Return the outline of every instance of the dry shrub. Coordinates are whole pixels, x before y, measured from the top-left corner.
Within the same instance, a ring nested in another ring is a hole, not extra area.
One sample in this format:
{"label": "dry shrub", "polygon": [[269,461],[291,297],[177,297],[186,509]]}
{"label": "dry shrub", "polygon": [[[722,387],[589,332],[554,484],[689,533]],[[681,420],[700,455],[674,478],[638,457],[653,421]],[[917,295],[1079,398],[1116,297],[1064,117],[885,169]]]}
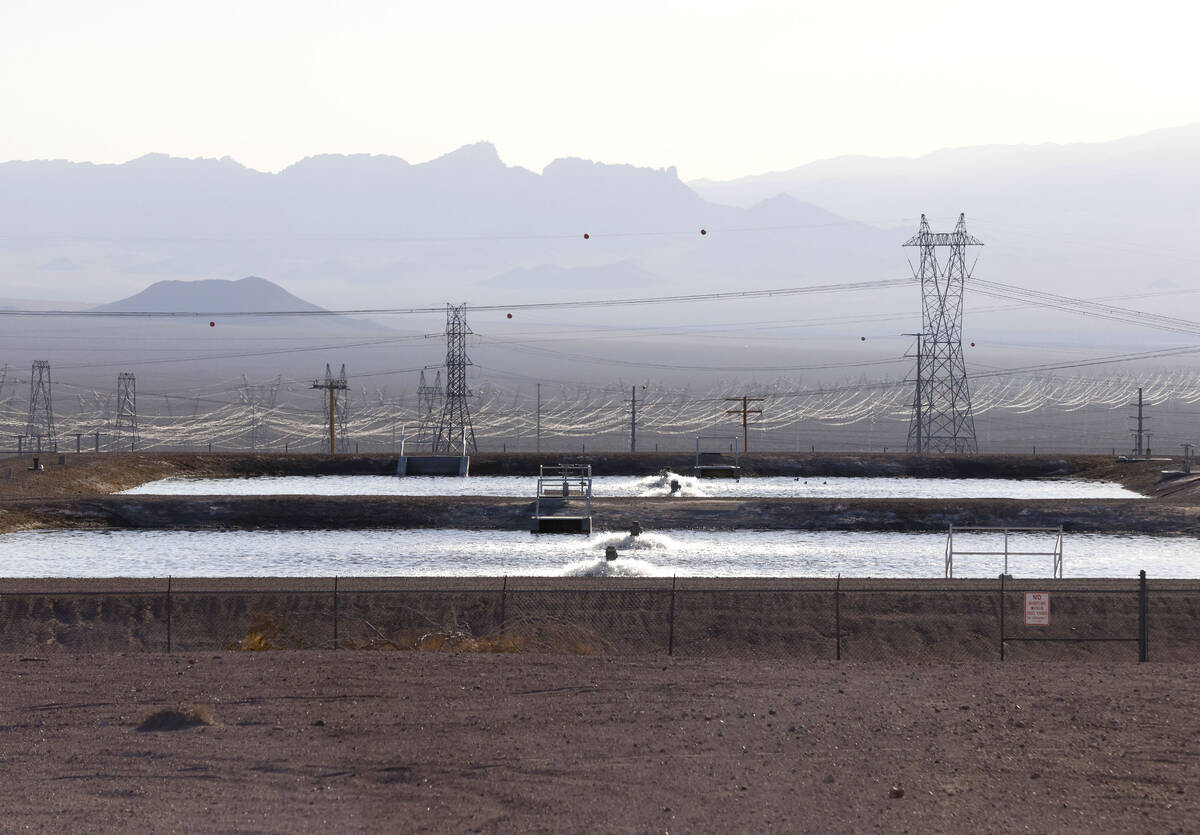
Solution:
{"label": "dry shrub", "polygon": [[160,731],[174,731],[199,726],[208,726],[216,724],[210,707],[203,705],[183,705],[177,708],[169,708],[156,711],[148,715],[136,729],[141,732]]}
{"label": "dry shrub", "polygon": [[543,618],[514,619],[502,630],[474,636],[468,627],[450,626],[438,629],[416,630],[409,628],[387,633],[364,621],[375,636],[365,641],[344,640],[340,643],[343,648],[364,650],[469,653],[519,653],[523,652],[582,655],[614,654],[614,646],[595,630],[562,620]]}
{"label": "dry shrub", "polygon": [[282,643],[285,633],[283,624],[272,613],[259,611],[252,614],[251,623],[246,635],[240,640],[228,646],[228,650],[239,651],[262,651],[283,649]]}
{"label": "dry shrub", "polygon": [[523,647],[510,636],[504,635],[477,638],[462,630],[446,630],[437,632],[426,633],[419,638],[415,648],[420,651],[439,652],[511,653],[520,652]]}
{"label": "dry shrub", "polygon": [[488,636],[477,637],[462,629],[451,629],[425,633],[417,642],[415,648],[420,651],[446,652],[507,653],[529,652],[555,654],[594,655],[610,651],[612,647],[596,631],[567,621],[545,618],[530,618],[511,622],[503,630]]}
{"label": "dry shrub", "polygon": [[520,647],[518,651],[553,654],[589,655],[614,654],[614,645],[596,630],[564,619],[541,617],[512,620],[506,626],[502,634]]}

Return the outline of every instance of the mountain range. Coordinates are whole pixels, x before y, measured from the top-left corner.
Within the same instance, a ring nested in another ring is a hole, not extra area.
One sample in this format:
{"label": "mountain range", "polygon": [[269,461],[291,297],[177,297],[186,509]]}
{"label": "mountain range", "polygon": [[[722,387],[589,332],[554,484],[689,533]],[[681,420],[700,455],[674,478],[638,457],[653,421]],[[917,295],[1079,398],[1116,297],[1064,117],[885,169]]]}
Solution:
{"label": "mountain range", "polygon": [[[327,155],[307,158],[275,174],[252,170],[230,159],[179,159],[155,153],[118,165],[52,161],[0,162],[0,305],[221,310],[226,303],[254,310],[432,307],[465,300],[473,305],[699,294],[904,278],[913,252],[900,248],[926,212],[934,229],[951,229],[960,212],[985,246],[972,252],[977,276],[1075,297],[1121,297],[1130,306],[1197,319],[1176,294],[1195,289],[1200,255],[1200,124],[1105,143],[957,148],[910,159],[843,157],[725,182],[680,180],[678,172],[563,158],[536,172],[505,164],[492,144],[480,142],[418,165],[393,156]],[[675,347],[655,349],[655,355],[723,367],[800,365],[808,356],[867,336],[894,339],[919,324],[919,295],[908,288],[747,302],[614,308],[612,313],[554,311],[485,318],[480,326],[501,350],[508,336],[553,328],[627,327],[680,333]],[[1073,313],[1002,309],[969,299],[967,320],[983,344],[1013,343],[1015,351],[1064,344],[1093,348],[1163,342],[1164,336],[1098,326]],[[50,355],[37,341],[81,330],[24,326],[11,334],[21,345],[4,358],[24,365],[27,353]],[[645,358],[644,344],[592,342],[591,356]],[[710,329],[736,322],[779,328],[762,336],[712,338]],[[414,337],[441,329],[439,314],[385,323]],[[287,291],[242,283],[237,297],[224,297],[231,279],[256,275]],[[358,328],[334,316],[317,329]],[[527,373],[529,361],[517,357],[506,368]],[[261,291],[262,307],[244,307],[253,290]],[[418,357],[400,363],[416,368],[431,361]]]}

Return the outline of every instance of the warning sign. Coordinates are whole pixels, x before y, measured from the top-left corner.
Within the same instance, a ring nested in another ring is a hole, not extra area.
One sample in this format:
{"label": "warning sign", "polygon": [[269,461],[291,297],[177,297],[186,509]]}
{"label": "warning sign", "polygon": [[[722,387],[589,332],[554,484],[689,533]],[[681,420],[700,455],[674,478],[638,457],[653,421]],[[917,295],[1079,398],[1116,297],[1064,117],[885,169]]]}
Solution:
{"label": "warning sign", "polygon": [[1025,592],[1025,603],[1024,622],[1026,626],[1048,626],[1050,622],[1050,594],[1043,592]]}

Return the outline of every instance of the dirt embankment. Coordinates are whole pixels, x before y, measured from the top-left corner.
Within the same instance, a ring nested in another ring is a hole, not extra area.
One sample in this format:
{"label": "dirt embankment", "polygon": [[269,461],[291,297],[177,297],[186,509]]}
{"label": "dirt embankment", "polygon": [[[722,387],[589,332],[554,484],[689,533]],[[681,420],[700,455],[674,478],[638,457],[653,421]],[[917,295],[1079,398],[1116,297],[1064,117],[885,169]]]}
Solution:
{"label": "dirt embankment", "polygon": [[[235,649],[353,649],[494,652],[551,652],[613,656],[757,657],[780,659],[919,662],[999,659],[1002,628],[1009,660],[1134,661],[1139,655],[1139,585],[1136,579],[1078,580],[936,580],[727,578],[437,578],[314,578],[33,579],[4,581],[0,601],[0,652],[202,652]],[[1150,579],[1146,599],[1148,656],[1152,661],[1200,662],[1200,582]],[[1051,625],[1025,627],[1022,621],[1025,591],[1047,592],[1054,601]]]}
{"label": "dirt embankment", "polygon": [[[649,529],[738,530],[868,530],[904,532],[945,531],[949,524],[1025,527],[1055,527],[1062,523],[1066,531],[1200,535],[1200,514],[1195,507],[1142,500],[1079,500],[1033,501],[986,499],[955,500],[835,499],[713,499],[712,498],[601,498],[593,501],[593,527],[598,530],[625,530],[635,519]],[[33,527],[94,528],[289,530],[303,529],[448,528],[483,530],[529,530],[534,507],[529,500],[502,497],[258,496],[225,497],[105,496],[64,500],[27,500],[8,503],[0,511],[0,528],[11,530]]]}
{"label": "dirt embankment", "polygon": [[[1042,526],[1064,524],[1070,530],[1193,534],[1200,531],[1200,488],[1192,477],[1163,480],[1164,462],[1119,462],[1106,457],[983,456],[966,458],[869,455],[762,455],[745,457],[746,475],[986,477],[1067,477],[1112,480],[1152,497],[1147,500],[1048,500],[760,499],[608,498],[594,501],[594,525],[603,528],[622,528],[635,518],[656,528],[732,529],[736,528],[787,529],[940,530],[951,524]],[[0,531],[33,527],[258,528],[266,529],[399,527],[526,528],[532,511],[529,500],[504,498],[348,497],[175,497],[117,496],[112,493],[164,477],[229,477],[269,475],[391,474],[395,469],[395,457],[252,454],[126,453],[41,456],[42,471],[30,471],[25,458],[0,461],[0,494]],[[604,454],[589,457],[597,474],[652,474],[668,468],[685,471],[689,462],[682,454]],[[538,464],[555,456],[490,455],[472,457],[473,473],[533,475]]]}
{"label": "dirt embankment", "polygon": [[[42,454],[39,459],[44,471],[29,471],[34,456],[0,458],[0,498],[96,495],[128,489],[151,480],[172,477],[240,477],[282,475],[392,475],[396,472],[397,456],[252,453],[172,453],[172,452]],[[745,476],[823,476],[975,478],[1044,478],[1067,477],[1115,481],[1141,493],[1195,483],[1194,479],[1163,482],[1161,472],[1175,467],[1168,461],[1119,461],[1106,456],[922,456],[874,454],[764,453],[744,455],[739,459]],[[478,475],[510,475],[536,477],[541,463],[590,463],[595,475],[652,475],[667,470],[687,474],[693,466],[693,457],[685,453],[506,454],[484,453],[471,456],[471,472]]]}

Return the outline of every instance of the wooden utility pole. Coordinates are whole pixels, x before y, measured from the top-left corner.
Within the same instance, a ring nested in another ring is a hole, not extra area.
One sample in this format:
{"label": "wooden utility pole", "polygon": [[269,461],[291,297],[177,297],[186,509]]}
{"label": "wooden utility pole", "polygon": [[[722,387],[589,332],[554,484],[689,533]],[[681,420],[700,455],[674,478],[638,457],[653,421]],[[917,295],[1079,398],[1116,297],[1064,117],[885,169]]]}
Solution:
{"label": "wooden utility pole", "polygon": [[335,454],[335,425],[336,403],[336,391],[343,391],[348,389],[348,385],[345,375],[345,366],[342,367],[342,372],[338,378],[333,378],[330,367],[327,363],[325,380],[313,381],[312,389],[324,389],[328,390],[329,412],[329,451],[331,455]]}
{"label": "wooden utility pole", "polygon": [[762,402],[766,398],[742,396],[743,397],[724,398],[728,402],[741,403],[740,408],[728,409],[725,414],[736,415],[741,414],[743,429],[743,451],[748,453],[748,415],[753,414],[762,415],[762,408],[756,408],[752,409],[748,407],[750,402]]}

